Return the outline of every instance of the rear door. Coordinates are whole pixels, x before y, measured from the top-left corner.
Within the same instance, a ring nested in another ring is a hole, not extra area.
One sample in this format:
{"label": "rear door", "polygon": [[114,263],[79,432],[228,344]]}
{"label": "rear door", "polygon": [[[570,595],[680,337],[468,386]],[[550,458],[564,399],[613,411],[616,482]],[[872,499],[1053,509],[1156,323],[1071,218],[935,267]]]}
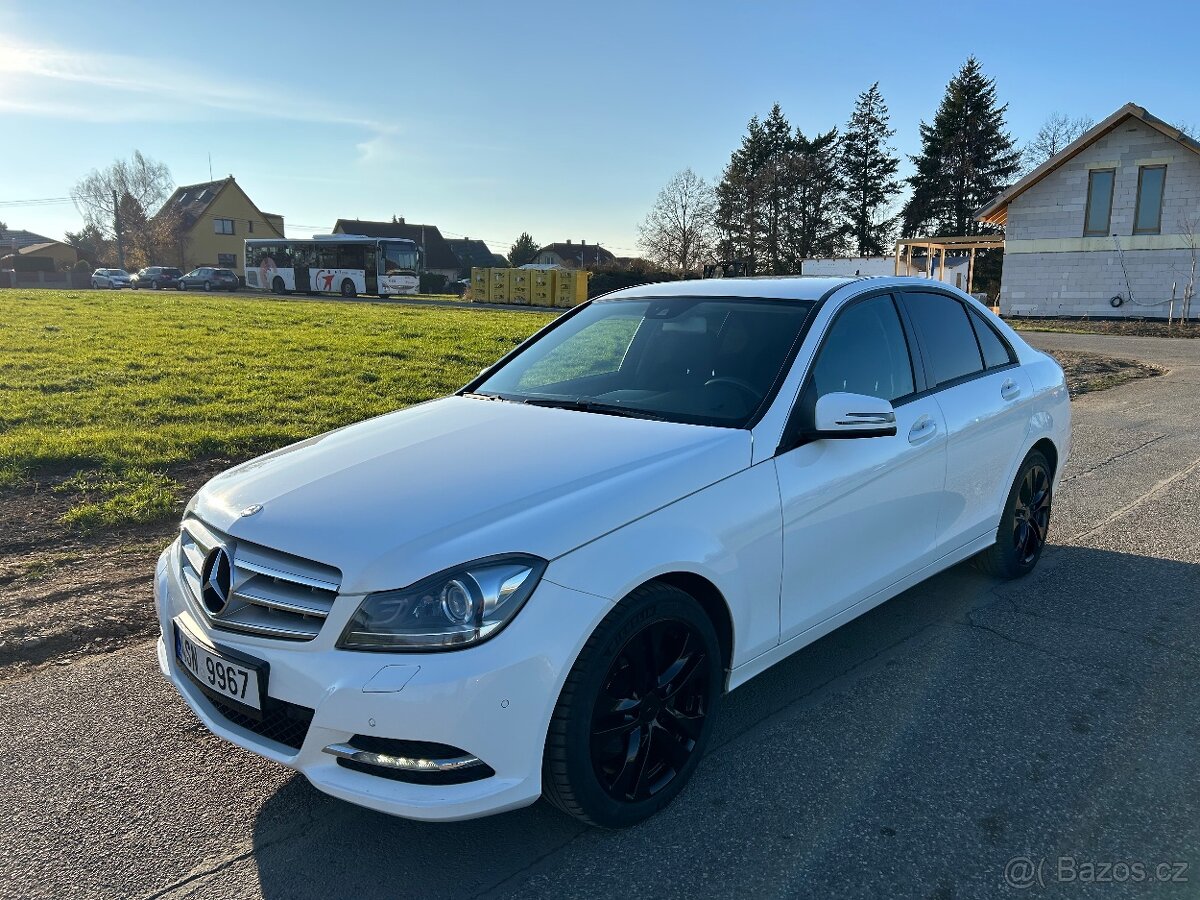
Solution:
{"label": "rear door", "polygon": [[961,298],[935,291],[905,291],[902,299],[921,340],[927,379],[945,419],[947,434],[947,481],[937,527],[938,552],[949,552],[995,529],[1028,433],[1031,387],[1018,365],[1015,353],[995,330]]}
{"label": "rear door", "polygon": [[850,301],[835,317],[817,352],[789,430],[805,417],[803,411],[825,393],[840,391],[871,395],[893,402],[898,433],[888,437],[808,440],[776,457],[782,512],[784,566],[781,607],[781,640],[786,641],[917,571],[930,561],[946,468],[945,427],[937,401],[923,392],[923,373],[912,337],[890,292]]}

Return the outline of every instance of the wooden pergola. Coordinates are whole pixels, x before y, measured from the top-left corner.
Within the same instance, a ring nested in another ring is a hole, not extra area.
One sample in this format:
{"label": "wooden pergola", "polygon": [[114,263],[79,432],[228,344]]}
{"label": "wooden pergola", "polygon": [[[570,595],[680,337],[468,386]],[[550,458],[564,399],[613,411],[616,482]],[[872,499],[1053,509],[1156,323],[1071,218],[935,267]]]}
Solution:
{"label": "wooden pergola", "polygon": [[973,236],[950,236],[903,239],[897,241],[895,247],[895,275],[912,275],[912,248],[924,248],[928,256],[927,272],[932,272],[935,255],[940,254],[938,268],[939,280],[945,280],[947,251],[957,254],[969,251],[967,283],[967,292],[972,293],[975,264],[975,258],[977,250],[1004,248],[1004,235],[977,235]]}

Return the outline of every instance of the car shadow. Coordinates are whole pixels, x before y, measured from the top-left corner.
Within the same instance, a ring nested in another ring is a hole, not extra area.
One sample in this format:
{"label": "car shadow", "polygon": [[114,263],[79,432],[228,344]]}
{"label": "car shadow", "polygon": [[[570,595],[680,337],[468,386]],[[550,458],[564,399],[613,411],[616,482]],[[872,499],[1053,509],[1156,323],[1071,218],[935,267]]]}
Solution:
{"label": "car shadow", "polygon": [[[421,824],[374,813],[325,796],[297,775],[267,801],[255,822],[254,857],[265,897],[434,897],[491,894],[685,895],[770,894],[975,896],[1003,890],[1004,860],[1034,850],[1057,851],[1053,836],[1065,830],[1064,845],[1080,850],[1118,846],[1127,858],[1146,846],[1162,857],[1191,848],[1193,865],[1200,865],[1200,795],[1192,785],[1200,758],[1193,731],[1200,707],[1193,688],[1198,670],[1200,565],[1071,546],[1052,546],[1031,577],[999,583],[962,564],[904,593],[800,651],[725,698],[707,756],[676,803],[640,826],[619,833],[587,828],[543,803],[499,816],[456,824]],[[1176,812],[1149,817],[1137,811],[1169,796]]]}

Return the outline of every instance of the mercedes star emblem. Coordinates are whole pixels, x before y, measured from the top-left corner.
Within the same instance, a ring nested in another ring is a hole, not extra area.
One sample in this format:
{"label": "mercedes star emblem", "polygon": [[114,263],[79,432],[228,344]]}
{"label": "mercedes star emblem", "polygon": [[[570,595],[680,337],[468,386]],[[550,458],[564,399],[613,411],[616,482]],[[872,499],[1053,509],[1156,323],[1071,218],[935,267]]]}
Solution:
{"label": "mercedes star emblem", "polygon": [[232,566],[230,556],[224,548],[218,547],[210,552],[205,561],[201,575],[201,598],[206,609],[214,616],[219,615],[225,608],[229,600],[232,578]]}

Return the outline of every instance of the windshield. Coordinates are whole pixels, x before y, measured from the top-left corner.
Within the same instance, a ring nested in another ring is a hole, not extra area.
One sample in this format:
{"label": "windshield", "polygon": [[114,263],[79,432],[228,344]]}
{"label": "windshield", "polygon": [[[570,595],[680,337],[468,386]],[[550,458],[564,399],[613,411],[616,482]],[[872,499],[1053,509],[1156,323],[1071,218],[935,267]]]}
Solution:
{"label": "windshield", "polygon": [[596,412],[728,427],[745,427],[773,393],[777,379],[813,305],[810,301],[674,298],[662,300],[619,300],[594,302],[533,344],[471,390],[474,395]]}
{"label": "windshield", "polygon": [[415,245],[411,243],[385,242],[383,246],[385,275],[406,274],[415,274],[418,266],[418,252]]}

